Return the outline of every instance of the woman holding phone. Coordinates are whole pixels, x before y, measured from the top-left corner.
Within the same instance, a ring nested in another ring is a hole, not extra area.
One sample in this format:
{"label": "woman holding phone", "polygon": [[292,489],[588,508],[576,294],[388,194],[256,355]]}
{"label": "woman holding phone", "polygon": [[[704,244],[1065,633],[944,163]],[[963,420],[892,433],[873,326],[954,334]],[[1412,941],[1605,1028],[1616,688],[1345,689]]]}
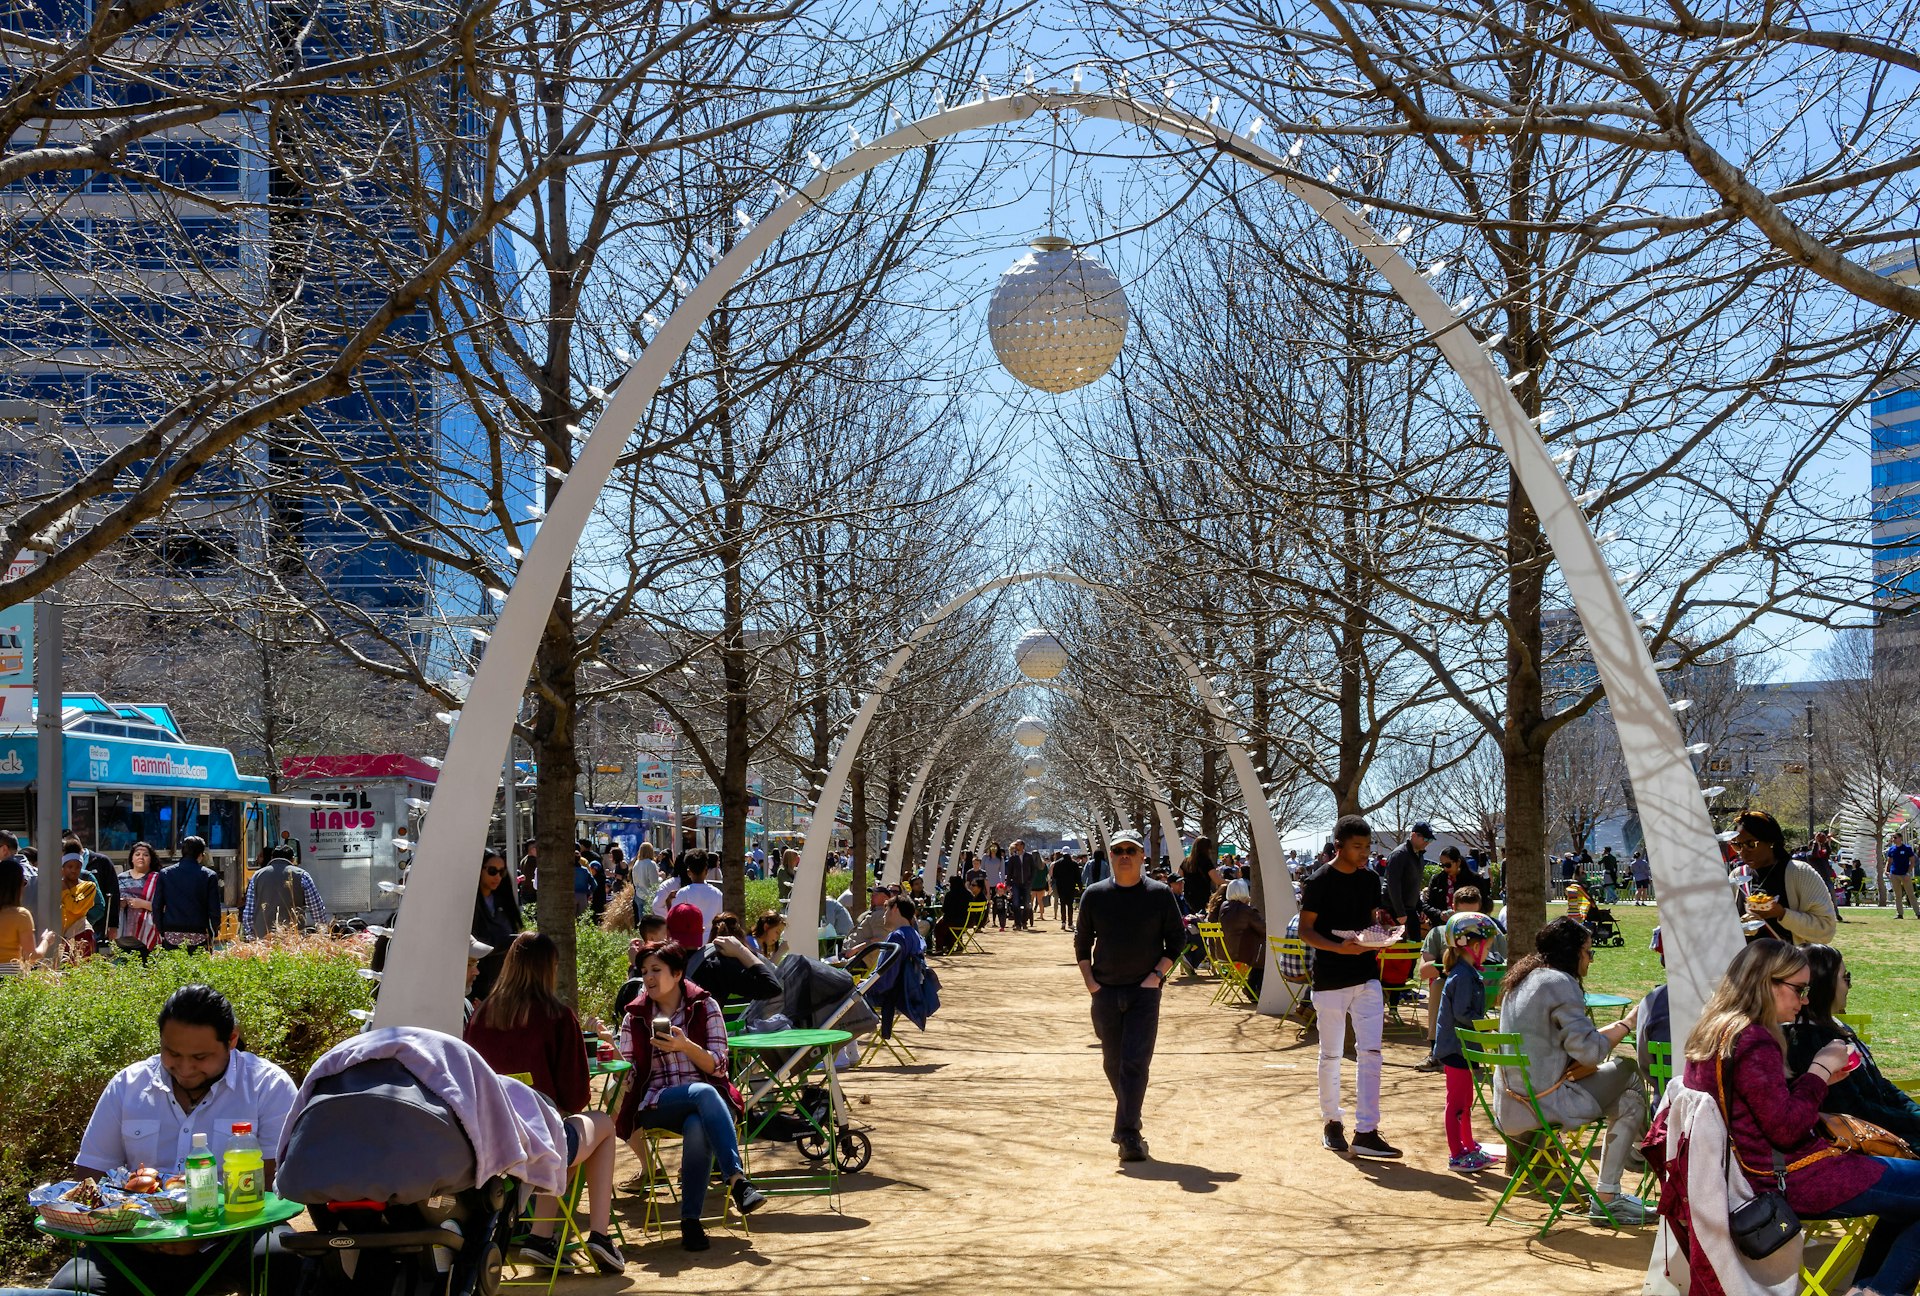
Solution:
{"label": "woman holding phone", "polygon": [[[746,1177],[735,1123],[743,1104],[728,1075],[725,1025],[716,999],[685,977],[688,951],[670,940],[645,945],[640,953],[641,995],[627,1009],[627,1029],[621,1033],[632,1069],[616,1123],[617,1135],[630,1140],[648,1128],[680,1134],[683,1140],[680,1201],[682,1249],[704,1251],[710,1246],[702,1223],[708,1182],[717,1159],[736,1208],[744,1215],[757,1210],[767,1200]],[[644,1158],[648,1151],[636,1143],[635,1151]]]}

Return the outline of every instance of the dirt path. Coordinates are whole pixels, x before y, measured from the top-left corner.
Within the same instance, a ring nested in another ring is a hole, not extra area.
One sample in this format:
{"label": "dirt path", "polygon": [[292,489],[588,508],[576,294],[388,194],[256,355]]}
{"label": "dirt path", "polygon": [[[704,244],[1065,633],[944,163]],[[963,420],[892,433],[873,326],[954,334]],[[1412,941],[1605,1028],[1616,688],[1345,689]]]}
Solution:
{"label": "dirt path", "polygon": [[1420,1057],[1412,1032],[1389,1030],[1382,1131],[1408,1154],[1403,1163],[1347,1162],[1320,1148],[1314,1048],[1270,1018],[1208,1006],[1212,982],[1177,980],[1167,991],[1145,1123],[1153,1160],[1122,1167],[1108,1139],[1112,1110],[1067,934],[1052,929],[987,937],[985,953],[941,962],[944,1007],[923,1038],[907,1027],[919,1067],[860,1070],[845,1079],[858,1118],[873,1126],[873,1165],[846,1181],[839,1213],[814,1200],[780,1200],[755,1217],[751,1242],[716,1232],[712,1251],[695,1257],[669,1242],[630,1250],[626,1279],[564,1280],[572,1291],[965,1293],[1016,1291],[1024,1284],[1049,1293],[1183,1293],[1336,1291],[1531,1296],[1638,1292],[1651,1243],[1647,1229],[1620,1235],[1565,1220],[1543,1242],[1515,1227],[1482,1223],[1501,1185],[1492,1173],[1470,1182],[1445,1171],[1440,1079],[1411,1070]]}

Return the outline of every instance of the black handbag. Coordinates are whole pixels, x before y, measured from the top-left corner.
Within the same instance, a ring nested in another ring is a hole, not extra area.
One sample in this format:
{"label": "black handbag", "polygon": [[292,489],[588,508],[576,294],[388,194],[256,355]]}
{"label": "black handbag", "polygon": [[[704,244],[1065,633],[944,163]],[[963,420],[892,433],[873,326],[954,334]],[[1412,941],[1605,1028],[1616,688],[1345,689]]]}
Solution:
{"label": "black handbag", "polygon": [[[1774,1188],[1760,1192],[1750,1200],[1732,1209],[1729,1218],[1730,1233],[1734,1243],[1743,1256],[1753,1261],[1768,1257],[1799,1235],[1803,1225],[1786,1198],[1786,1162],[1781,1152],[1775,1147],[1772,1151]],[[1727,1164],[1730,1178],[1732,1166],[1737,1162],[1730,1113],[1720,1063],[1716,1058],[1716,1078],[1726,1131]],[[1739,1163],[1744,1173],[1745,1163]]]}

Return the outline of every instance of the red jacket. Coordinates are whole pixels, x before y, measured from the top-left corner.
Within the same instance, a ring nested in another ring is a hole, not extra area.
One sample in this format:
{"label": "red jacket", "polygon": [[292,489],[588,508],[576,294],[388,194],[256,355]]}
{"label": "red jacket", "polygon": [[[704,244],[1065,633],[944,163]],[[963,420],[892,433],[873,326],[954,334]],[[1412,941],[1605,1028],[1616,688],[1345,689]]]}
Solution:
{"label": "red jacket", "polygon": [[589,1071],[584,1037],[577,1016],[564,1007],[558,1016],[533,1015],[520,1029],[506,1030],[482,1025],[484,1001],[477,1007],[464,1033],[465,1041],[485,1058],[496,1073],[503,1075],[525,1074],[531,1077],[530,1087],[554,1101],[564,1115],[584,1111],[590,1103]]}

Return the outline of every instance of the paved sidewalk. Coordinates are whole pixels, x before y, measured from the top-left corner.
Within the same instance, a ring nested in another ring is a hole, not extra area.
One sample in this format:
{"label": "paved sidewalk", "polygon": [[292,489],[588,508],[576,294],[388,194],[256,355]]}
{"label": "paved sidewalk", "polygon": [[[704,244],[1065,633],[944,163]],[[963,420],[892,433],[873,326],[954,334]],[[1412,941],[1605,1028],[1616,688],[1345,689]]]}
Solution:
{"label": "paved sidewalk", "polygon": [[1067,934],[1052,928],[985,936],[986,953],[938,962],[944,1006],[924,1038],[907,1027],[920,1067],[855,1071],[845,1082],[857,1118],[873,1126],[874,1160],[866,1173],[848,1179],[838,1215],[816,1201],[777,1200],[755,1218],[751,1244],[716,1231],[711,1252],[690,1256],[669,1242],[632,1250],[626,1279],[563,1279],[568,1291],[953,1293],[1021,1292],[1209,1296],[1225,1292],[1526,1296],[1638,1292],[1651,1246],[1650,1229],[1618,1235],[1566,1220],[1542,1243],[1515,1226],[1482,1224],[1502,1183],[1492,1172],[1470,1182],[1445,1170],[1441,1079],[1411,1070],[1421,1056],[1412,1032],[1388,1031],[1383,1132],[1408,1154],[1402,1163],[1347,1162],[1320,1148],[1314,1047],[1271,1019],[1208,1005],[1213,983],[1180,979],[1168,988],[1145,1125],[1153,1160],[1122,1167],[1108,1139],[1112,1110]]}

